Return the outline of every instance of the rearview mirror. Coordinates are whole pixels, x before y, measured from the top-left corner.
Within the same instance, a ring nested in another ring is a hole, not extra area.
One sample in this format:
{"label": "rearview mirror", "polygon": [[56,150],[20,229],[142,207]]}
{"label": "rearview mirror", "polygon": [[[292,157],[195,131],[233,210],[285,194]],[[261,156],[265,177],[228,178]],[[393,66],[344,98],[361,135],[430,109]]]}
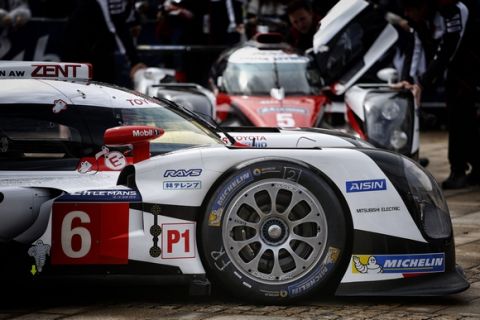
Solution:
{"label": "rearview mirror", "polygon": [[381,80],[389,83],[390,84],[394,83],[398,81],[398,72],[396,69],[392,68],[386,68],[379,70],[377,73],[377,77]]}
{"label": "rearview mirror", "polygon": [[150,141],[160,137],[164,134],[164,130],[160,128],[149,126],[121,126],[107,129],[104,134],[104,144],[108,146],[118,146],[131,145],[133,148],[133,162],[136,163],[150,158]]}

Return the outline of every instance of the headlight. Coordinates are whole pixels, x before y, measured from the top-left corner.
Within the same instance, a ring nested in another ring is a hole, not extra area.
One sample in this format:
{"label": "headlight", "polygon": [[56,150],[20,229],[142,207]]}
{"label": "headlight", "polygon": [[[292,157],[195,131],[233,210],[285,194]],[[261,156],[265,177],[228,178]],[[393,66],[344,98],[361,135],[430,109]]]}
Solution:
{"label": "headlight", "polygon": [[452,227],[448,207],[439,187],[434,178],[414,161],[402,156],[404,166],[404,170],[411,196],[416,207],[423,229],[428,237],[435,239],[440,239],[449,238],[452,233]]}
{"label": "headlight", "polygon": [[365,149],[362,151],[371,157],[387,176],[401,197],[411,214],[413,219],[426,238],[449,240],[452,236],[452,226],[448,207],[438,184],[433,177],[416,162],[404,156],[377,149]]}
{"label": "headlight", "polygon": [[382,108],[381,111],[382,116],[387,120],[393,120],[397,118],[400,114],[401,110],[399,105],[398,104],[395,100],[388,100]]}
{"label": "headlight", "polygon": [[402,148],[407,144],[408,140],[408,136],[404,131],[398,130],[394,130],[391,135],[390,138],[390,144],[397,150],[401,149]]}
{"label": "headlight", "polygon": [[403,154],[409,155],[411,148],[414,122],[413,115],[413,96],[408,92],[380,91],[380,90],[369,93],[365,100],[365,128],[368,139],[372,144],[378,147],[399,152]]}

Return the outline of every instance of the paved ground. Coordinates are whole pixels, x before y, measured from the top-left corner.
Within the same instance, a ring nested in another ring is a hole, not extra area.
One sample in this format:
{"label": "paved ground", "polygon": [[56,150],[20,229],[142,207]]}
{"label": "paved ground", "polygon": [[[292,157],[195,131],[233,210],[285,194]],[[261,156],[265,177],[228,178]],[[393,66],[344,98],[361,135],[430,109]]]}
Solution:
{"label": "paved ground", "polygon": [[[56,292],[23,292],[13,295],[0,288],[2,295],[0,307],[0,319],[182,319],[237,320],[330,319],[396,319],[400,318],[420,320],[429,319],[441,320],[446,319],[480,319],[480,187],[445,192],[453,220],[457,254],[457,262],[464,268],[471,285],[469,290],[452,296],[437,298],[314,298],[292,306],[259,306],[240,304],[222,297],[215,296],[201,299],[188,297],[185,293],[174,288],[101,288],[91,287],[82,291],[68,287]],[[438,181],[444,180],[448,174],[448,164],[446,160],[446,132],[428,132],[421,135],[421,156],[430,158],[429,169]]]}

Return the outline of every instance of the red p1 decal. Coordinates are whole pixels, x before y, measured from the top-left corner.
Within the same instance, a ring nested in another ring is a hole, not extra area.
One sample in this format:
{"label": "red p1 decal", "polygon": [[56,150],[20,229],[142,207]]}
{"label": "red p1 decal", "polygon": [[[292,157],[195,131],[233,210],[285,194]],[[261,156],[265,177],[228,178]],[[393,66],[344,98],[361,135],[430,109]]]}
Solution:
{"label": "red p1 decal", "polygon": [[173,224],[162,224],[162,258],[165,259],[191,258],[195,258],[195,223],[183,223],[177,224],[171,223]]}

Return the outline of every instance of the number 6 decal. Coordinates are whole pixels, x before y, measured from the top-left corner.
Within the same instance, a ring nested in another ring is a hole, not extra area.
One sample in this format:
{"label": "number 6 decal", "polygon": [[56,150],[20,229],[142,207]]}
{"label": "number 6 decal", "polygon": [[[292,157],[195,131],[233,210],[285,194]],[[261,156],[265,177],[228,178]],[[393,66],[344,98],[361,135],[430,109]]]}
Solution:
{"label": "number 6 decal", "polygon": [[[72,228],[73,220],[79,218],[82,224],[90,223],[90,216],[86,212],[82,211],[73,211],[67,214],[66,214],[63,220],[61,228],[61,243],[62,249],[64,253],[67,257],[74,258],[81,258],[87,255],[90,251],[92,242],[91,239],[91,235],[88,229],[84,227],[79,226]],[[79,236],[81,240],[81,244],[79,250],[74,250],[72,246],[73,236]]]}
{"label": "number 6 decal", "polygon": [[51,261],[53,265],[118,264],[128,264],[129,207],[128,203],[110,203],[90,202],[80,203],[58,202],[53,205],[52,222],[52,248]]}

